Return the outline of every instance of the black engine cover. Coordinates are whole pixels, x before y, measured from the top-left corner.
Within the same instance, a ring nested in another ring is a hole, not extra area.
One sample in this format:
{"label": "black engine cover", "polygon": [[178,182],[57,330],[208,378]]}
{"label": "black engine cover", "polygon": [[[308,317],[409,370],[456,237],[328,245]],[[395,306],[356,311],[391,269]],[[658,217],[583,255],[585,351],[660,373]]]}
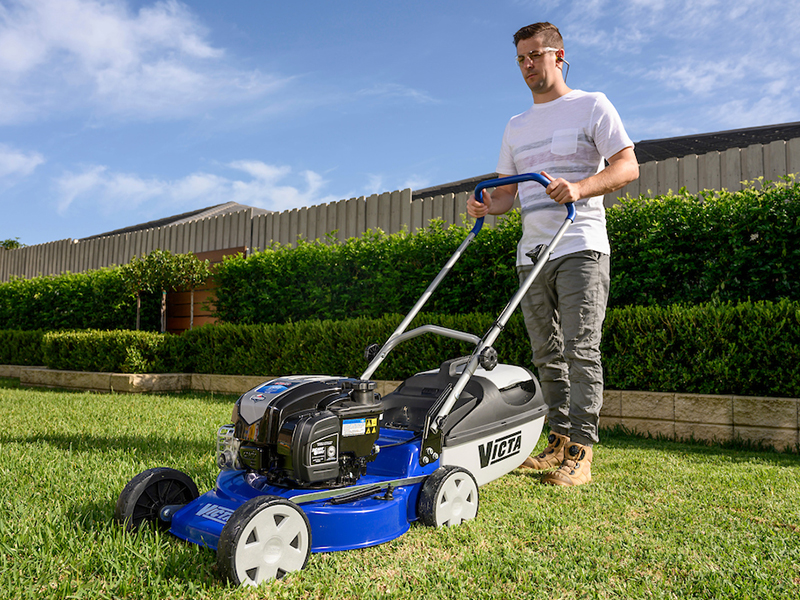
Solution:
{"label": "black engine cover", "polygon": [[374,391],[375,383],[347,378],[317,377],[289,377],[273,380],[243,394],[237,402],[234,436],[242,442],[239,454],[243,464],[250,469],[269,476],[277,482],[285,480],[294,485],[346,485],[354,483],[365,471],[366,463],[374,459],[374,448],[379,432],[379,422],[382,410],[379,396]]}

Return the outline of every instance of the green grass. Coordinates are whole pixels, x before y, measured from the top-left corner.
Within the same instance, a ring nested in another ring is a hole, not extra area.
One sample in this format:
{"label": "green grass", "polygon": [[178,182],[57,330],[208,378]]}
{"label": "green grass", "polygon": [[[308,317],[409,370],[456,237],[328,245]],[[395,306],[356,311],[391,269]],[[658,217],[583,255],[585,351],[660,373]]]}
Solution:
{"label": "green grass", "polygon": [[515,472],[482,488],[479,518],[455,529],[435,530],[416,525],[396,541],[366,550],[313,555],[306,569],[255,590],[232,588],[219,579],[213,553],[148,528],[136,535],[126,534],[112,519],[115,501],[125,483],[139,471],[163,464],[189,473],[203,492],[213,486],[216,473],[213,463],[214,435],[218,425],[229,421],[233,397],[216,395],[114,395],[20,389],[14,380],[0,379],[0,598],[318,598],[328,600],[352,598],[800,598],[800,457],[749,448],[677,443],[608,432],[596,450],[592,484],[574,489],[544,487],[529,473]]}

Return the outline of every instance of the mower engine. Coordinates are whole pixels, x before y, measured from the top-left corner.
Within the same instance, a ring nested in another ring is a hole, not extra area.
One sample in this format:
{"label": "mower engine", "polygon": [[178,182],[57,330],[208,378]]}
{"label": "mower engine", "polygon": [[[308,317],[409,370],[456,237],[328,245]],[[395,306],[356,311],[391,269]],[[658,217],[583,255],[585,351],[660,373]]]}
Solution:
{"label": "mower engine", "polygon": [[291,487],[327,488],[353,485],[366,471],[366,465],[376,457],[382,407],[374,382],[355,379],[317,376],[299,376],[276,379],[247,392],[238,399],[234,411],[233,424],[224,426],[218,432],[217,459],[220,469],[246,469],[266,477],[269,484]]}

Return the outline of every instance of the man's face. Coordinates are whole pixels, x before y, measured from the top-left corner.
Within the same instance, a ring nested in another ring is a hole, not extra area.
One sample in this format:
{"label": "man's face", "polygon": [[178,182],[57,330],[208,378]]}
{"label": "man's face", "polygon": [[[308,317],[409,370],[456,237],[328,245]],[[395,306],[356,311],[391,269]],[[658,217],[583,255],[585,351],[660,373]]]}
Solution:
{"label": "man's face", "polygon": [[557,56],[545,43],[539,35],[520,41],[517,46],[517,53],[520,70],[528,86],[534,94],[544,94],[551,90],[556,83],[561,80],[561,71],[556,60]]}

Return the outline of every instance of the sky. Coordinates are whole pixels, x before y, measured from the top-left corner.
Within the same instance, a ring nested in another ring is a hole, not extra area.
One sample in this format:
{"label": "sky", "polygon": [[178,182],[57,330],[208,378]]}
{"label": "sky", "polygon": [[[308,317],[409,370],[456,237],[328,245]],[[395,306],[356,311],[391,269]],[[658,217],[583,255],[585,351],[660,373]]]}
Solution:
{"label": "sky", "polygon": [[800,121],[800,4],[794,0],[496,0],[352,1],[193,0],[0,0],[0,240],[17,238],[26,245],[92,235],[230,201],[278,211],[401,189],[420,189],[495,172],[504,125],[533,102],[515,62],[514,31],[535,21],[551,21],[561,29],[570,66],[567,82],[574,89],[604,92],[617,108],[633,141]]}

